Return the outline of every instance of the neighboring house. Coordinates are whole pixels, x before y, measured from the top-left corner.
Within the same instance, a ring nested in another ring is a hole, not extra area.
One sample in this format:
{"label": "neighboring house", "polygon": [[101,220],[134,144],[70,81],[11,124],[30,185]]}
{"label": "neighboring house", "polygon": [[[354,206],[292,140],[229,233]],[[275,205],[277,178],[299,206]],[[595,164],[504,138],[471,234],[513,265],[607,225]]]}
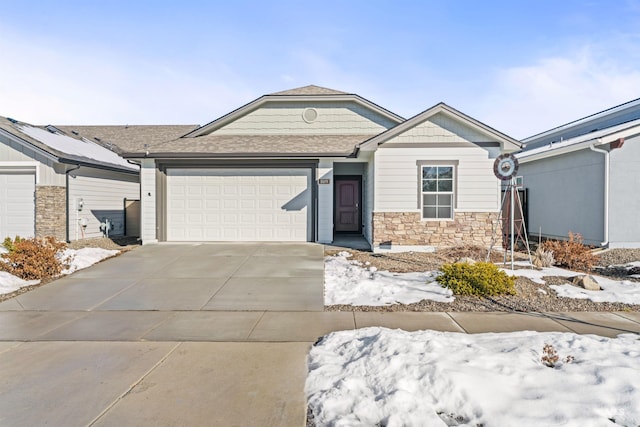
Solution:
{"label": "neighboring house", "polygon": [[128,162],[113,151],[91,140],[79,137],[77,132],[65,132],[55,126],[37,127],[0,116],[0,239],[17,236],[32,237],[53,236],[59,240],[68,241],[101,236],[107,233],[111,235],[125,235],[124,199],[139,199],[139,167]]}
{"label": "neighboring house", "polygon": [[501,153],[520,150],[517,141],[441,103],[407,120],[357,95],[314,86],[308,86],[261,97],[214,121],[170,141],[141,145],[125,150],[124,157],[141,165],[142,243],[192,241],[304,241],[331,243],[337,234],[350,233],[363,236],[375,250],[442,246],[466,243],[489,244],[500,203],[500,186],[492,170],[494,158]]}
{"label": "neighboring house", "polygon": [[526,145],[524,151],[518,154],[520,166],[518,174],[522,175],[528,198],[528,230],[531,235],[552,238],[566,238],[569,232],[580,233],[587,244],[613,248],[625,247],[629,248],[640,247],[640,192],[640,98],[550,130],[523,140]]}

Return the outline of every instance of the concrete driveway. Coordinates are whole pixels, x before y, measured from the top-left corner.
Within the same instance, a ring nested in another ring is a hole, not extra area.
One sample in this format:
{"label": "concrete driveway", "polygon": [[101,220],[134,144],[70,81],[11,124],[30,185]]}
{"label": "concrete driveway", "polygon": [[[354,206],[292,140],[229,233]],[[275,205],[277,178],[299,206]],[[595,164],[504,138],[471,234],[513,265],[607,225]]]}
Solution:
{"label": "concrete driveway", "polygon": [[208,244],[165,244],[144,246],[58,280],[53,283],[16,297],[12,304],[27,310],[53,310],[58,311],[81,310],[101,311],[116,310],[149,310],[172,311],[209,310],[234,311],[323,311],[323,246],[314,244],[264,243],[212,243]]}

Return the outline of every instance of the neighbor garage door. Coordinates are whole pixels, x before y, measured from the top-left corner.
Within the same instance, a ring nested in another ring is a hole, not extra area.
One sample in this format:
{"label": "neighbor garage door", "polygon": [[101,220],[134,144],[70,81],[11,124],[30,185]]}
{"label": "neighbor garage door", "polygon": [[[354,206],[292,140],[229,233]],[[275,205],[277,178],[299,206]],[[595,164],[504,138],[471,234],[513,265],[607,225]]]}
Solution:
{"label": "neighbor garage door", "polygon": [[14,237],[17,235],[23,237],[34,237],[35,212],[35,177],[33,173],[0,173],[0,240],[7,236]]}
{"label": "neighbor garage door", "polygon": [[311,169],[176,169],[167,169],[167,241],[311,241]]}

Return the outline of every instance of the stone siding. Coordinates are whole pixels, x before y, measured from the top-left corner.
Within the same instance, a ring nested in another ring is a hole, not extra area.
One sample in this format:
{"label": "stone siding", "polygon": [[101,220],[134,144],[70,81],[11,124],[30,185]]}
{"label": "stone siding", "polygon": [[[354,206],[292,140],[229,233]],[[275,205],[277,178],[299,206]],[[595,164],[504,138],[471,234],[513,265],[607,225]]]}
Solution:
{"label": "stone siding", "polygon": [[36,237],[54,236],[58,241],[66,241],[66,191],[65,187],[57,186],[37,186],[35,193],[36,204],[35,211],[35,231]]}
{"label": "stone siding", "polygon": [[465,244],[477,244],[487,246],[491,244],[493,223],[496,219],[498,213],[478,212],[469,212],[455,213],[454,220],[442,221],[427,221],[421,220],[419,212],[385,212],[381,213],[374,213],[373,222],[374,235],[373,240],[374,246],[387,245],[415,245],[441,247]]}

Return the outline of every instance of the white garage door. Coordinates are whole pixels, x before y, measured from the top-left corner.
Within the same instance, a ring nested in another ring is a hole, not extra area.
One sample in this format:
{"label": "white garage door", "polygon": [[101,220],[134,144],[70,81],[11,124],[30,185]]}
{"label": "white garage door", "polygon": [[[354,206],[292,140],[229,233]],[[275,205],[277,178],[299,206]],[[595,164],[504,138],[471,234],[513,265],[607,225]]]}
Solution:
{"label": "white garage door", "polygon": [[7,237],[14,237],[17,235],[23,237],[34,237],[35,211],[35,177],[33,173],[0,173],[0,239]]}
{"label": "white garage door", "polygon": [[167,241],[311,241],[311,169],[176,169],[167,169]]}

